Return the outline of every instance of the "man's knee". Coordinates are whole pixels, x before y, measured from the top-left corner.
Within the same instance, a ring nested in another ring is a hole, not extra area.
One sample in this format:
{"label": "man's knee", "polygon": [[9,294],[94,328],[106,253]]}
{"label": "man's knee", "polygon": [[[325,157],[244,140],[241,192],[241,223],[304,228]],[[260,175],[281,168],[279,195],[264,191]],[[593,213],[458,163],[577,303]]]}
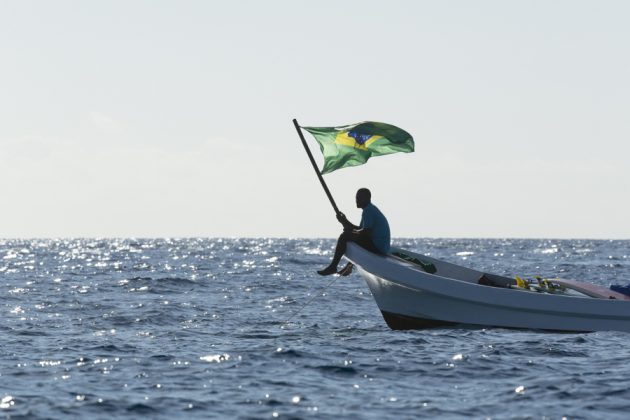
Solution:
{"label": "man's knee", "polygon": [[346,242],[356,242],[357,238],[357,236],[356,234],[352,232],[344,231],[339,237],[339,241]]}

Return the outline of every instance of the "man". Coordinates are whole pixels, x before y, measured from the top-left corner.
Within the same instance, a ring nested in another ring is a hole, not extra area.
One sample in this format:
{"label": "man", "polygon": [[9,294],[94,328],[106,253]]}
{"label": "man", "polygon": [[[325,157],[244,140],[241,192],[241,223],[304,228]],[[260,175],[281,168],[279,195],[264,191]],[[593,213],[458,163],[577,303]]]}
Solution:
{"label": "man", "polygon": [[[317,273],[324,276],[337,273],[337,267],[346,250],[346,245],[349,241],[354,242],[369,251],[379,254],[385,254],[389,252],[390,246],[390,232],[387,220],[378,208],[371,203],[371,192],[366,188],[360,188],[356,194],[356,205],[363,210],[360,226],[356,226],[349,222],[343,213],[338,213],[337,218],[344,228],[344,232],[339,236],[333,260],[329,266],[322,270]],[[348,275],[351,268],[350,264],[338,274],[346,274],[346,269]]]}

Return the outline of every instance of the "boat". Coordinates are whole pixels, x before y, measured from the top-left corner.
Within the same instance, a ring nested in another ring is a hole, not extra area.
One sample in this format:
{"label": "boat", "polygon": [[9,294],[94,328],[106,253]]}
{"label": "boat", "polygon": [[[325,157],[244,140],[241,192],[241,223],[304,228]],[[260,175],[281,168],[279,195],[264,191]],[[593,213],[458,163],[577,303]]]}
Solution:
{"label": "boat", "polygon": [[348,243],[345,256],[357,269],[366,282],[388,326],[394,330],[417,329],[463,325],[483,328],[494,327],[572,332],[617,331],[630,332],[630,297],[598,285],[573,280],[557,278],[530,280],[517,277],[513,278],[479,271],[395,247],[386,255],[374,254],[353,243]]}

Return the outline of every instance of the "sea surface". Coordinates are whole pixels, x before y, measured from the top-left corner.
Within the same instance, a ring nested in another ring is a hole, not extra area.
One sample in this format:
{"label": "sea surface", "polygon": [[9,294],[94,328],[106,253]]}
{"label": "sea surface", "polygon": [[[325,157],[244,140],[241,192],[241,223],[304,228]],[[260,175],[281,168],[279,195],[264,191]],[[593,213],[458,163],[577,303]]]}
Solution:
{"label": "sea surface", "polygon": [[[527,330],[451,328],[416,331],[391,331],[386,325],[363,279],[356,273],[346,278],[320,277],[314,272],[328,265],[334,244],[330,239],[49,239],[45,240],[0,240],[0,277],[2,322],[0,326],[0,418],[103,418],[346,418],[351,419],[414,418],[473,418],[626,419],[630,417],[630,334],[615,332],[564,334]],[[439,258],[499,274],[556,276],[585,280],[604,285],[630,282],[630,241],[473,239],[396,239],[393,244]]]}

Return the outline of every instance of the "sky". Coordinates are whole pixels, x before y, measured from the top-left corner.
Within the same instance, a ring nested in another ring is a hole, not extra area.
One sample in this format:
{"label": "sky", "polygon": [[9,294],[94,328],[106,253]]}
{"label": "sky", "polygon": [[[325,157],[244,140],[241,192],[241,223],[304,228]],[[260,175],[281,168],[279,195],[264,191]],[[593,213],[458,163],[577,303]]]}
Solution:
{"label": "sky", "polygon": [[[416,152],[373,158],[365,165],[327,174],[325,178],[341,210],[357,224],[361,215],[353,200],[358,187],[371,188],[374,202],[388,217],[393,237],[573,238],[630,239],[630,140],[630,1],[453,1],[165,1],[161,0],[57,1],[6,0],[0,4],[0,237],[335,237],[341,229],[303,149],[291,120],[295,118],[304,126],[338,126],[369,120],[394,124],[414,135]],[[320,168],[323,162],[315,141],[305,133]]]}

